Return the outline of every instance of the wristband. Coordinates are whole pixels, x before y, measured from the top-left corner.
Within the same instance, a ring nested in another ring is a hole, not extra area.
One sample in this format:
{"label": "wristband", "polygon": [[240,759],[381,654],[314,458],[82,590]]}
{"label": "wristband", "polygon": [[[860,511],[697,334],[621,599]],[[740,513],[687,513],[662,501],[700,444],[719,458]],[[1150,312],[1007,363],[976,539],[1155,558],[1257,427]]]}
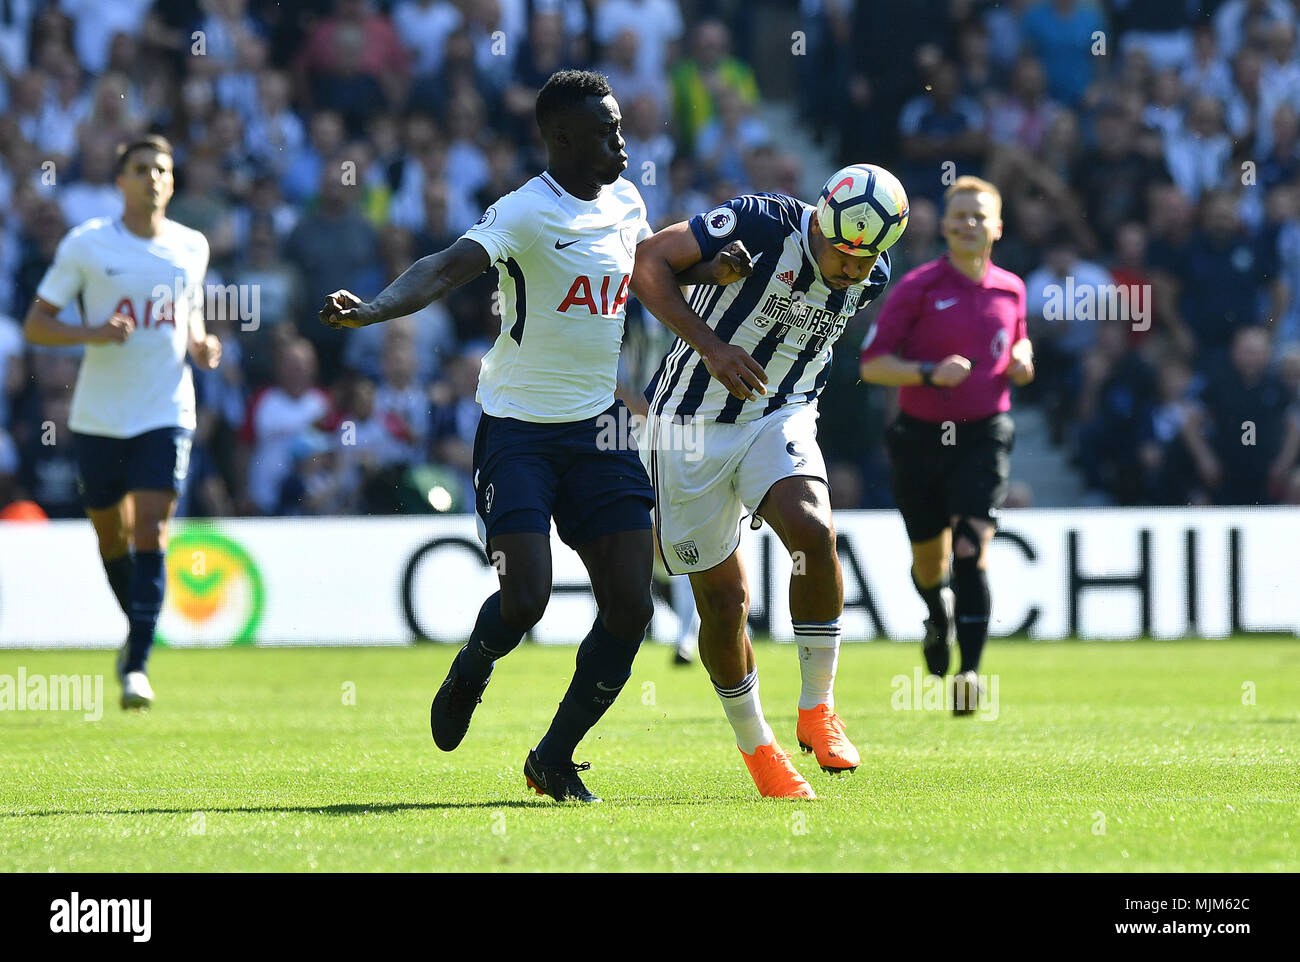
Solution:
{"label": "wristband", "polygon": [[931,362],[920,362],[918,371],[920,375],[922,385],[929,387],[935,387],[932,377],[937,364]]}

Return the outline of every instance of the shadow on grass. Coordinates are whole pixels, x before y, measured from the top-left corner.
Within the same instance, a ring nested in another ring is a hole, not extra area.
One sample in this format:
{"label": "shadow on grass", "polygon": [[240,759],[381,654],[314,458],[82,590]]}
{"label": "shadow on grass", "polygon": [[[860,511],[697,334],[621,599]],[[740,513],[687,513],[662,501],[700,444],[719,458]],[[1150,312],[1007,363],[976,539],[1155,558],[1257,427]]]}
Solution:
{"label": "shadow on grass", "polygon": [[[350,803],[327,805],[213,807],[203,806],[168,808],[153,807],[149,808],[43,810],[27,812],[0,812],[0,819],[16,819],[67,816],[105,815],[163,815],[288,813],[342,816],[365,814],[385,814],[408,811],[470,810],[481,809],[563,809],[583,807],[580,803],[557,803],[547,800],[498,799],[500,800],[453,802],[400,802],[377,804]],[[621,799],[609,799],[592,809],[597,812],[609,807],[619,807],[652,801],[655,805],[677,807],[706,805],[735,799],[705,797],[689,798],[667,798],[647,796],[637,796]]]}

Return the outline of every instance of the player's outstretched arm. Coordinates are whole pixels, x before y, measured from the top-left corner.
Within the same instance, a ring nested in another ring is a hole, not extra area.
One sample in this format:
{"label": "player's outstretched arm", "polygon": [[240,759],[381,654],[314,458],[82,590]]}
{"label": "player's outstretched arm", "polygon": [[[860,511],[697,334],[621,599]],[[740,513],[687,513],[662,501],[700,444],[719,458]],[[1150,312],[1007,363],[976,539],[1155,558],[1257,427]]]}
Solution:
{"label": "player's outstretched arm", "polygon": [[860,365],[861,381],[888,386],[912,386],[924,384],[939,387],[953,387],[962,382],[969,374],[972,366],[969,360],[959,355],[950,355],[936,364],[903,359],[896,355],[890,354],[871,358]]}
{"label": "player's outstretched arm", "polygon": [[115,313],[104,324],[93,326],[72,325],[61,322],[56,316],[63,309],[36,296],[24,320],[23,331],[25,338],[29,343],[45,346],[60,346],[99,343],[123,343],[134,330],[135,322],[131,317]]}
{"label": "player's outstretched arm", "polygon": [[418,260],[370,302],[365,302],[347,290],[337,291],[327,297],[325,305],[318,313],[320,321],[333,328],[358,328],[412,314],[483,273],[492,264],[487,252],[478,242],[461,237],[449,248]]}
{"label": "player's outstretched arm", "polygon": [[767,375],[761,366],[743,349],[722,341],[687,303],[679,287],[681,275],[700,264],[703,254],[687,223],[682,222],[662,230],[638,245],[631,285],[632,292],[656,318],[697,352],[712,376],[725,386],[734,397],[752,401],[760,394],[766,394]]}

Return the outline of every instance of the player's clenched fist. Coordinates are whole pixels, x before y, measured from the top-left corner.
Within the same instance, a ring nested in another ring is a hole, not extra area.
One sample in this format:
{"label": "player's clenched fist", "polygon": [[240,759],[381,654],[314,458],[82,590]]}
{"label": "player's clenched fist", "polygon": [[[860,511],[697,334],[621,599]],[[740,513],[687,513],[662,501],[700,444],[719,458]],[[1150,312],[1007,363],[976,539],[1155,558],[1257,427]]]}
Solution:
{"label": "player's clenched fist", "polygon": [[202,369],[213,370],[217,368],[220,362],[222,354],[222,345],[220,340],[216,335],[208,334],[202,340],[192,341],[189,350],[196,364]]}
{"label": "player's clenched fist", "polygon": [[958,355],[949,355],[937,364],[931,377],[932,383],[939,387],[955,387],[964,381],[969,375],[972,368],[971,362],[965,357]]}
{"label": "player's clenched fist", "polygon": [[758,395],[767,395],[765,385],[768,379],[765,370],[743,348],[721,341],[715,348],[701,356],[709,373],[727,388],[734,397],[745,400],[755,400]]}
{"label": "player's clenched fist", "polygon": [[134,330],[136,322],[129,316],[118,313],[114,313],[105,323],[97,328],[97,340],[102,343],[119,344],[125,342]]}
{"label": "player's clenched fist", "polygon": [[1007,369],[1007,375],[1016,386],[1025,386],[1034,380],[1035,372],[1032,356],[1022,358],[1013,358]]}
{"label": "player's clenched fist", "polygon": [[366,303],[348,290],[339,290],[327,295],[324,307],[317,314],[323,323],[334,329],[347,328],[360,328],[370,323],[369,313],[366,309]]}
{"label": "player's clenched fist", "polygon": [[750,255],[743,242],[738,240],[733,242],[717,254],[711,263],[713,279],[716,284],[723,286],[731,284],[750,276],[753,270],[753,263]]}

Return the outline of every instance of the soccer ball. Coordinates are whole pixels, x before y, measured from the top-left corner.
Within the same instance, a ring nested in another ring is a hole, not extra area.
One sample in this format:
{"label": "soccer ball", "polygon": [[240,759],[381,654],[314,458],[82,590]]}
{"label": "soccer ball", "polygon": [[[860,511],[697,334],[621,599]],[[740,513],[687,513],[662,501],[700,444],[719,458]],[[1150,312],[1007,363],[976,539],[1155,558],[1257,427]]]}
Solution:
{"label": "soccer ball", "polygon": [[902,185],[890,172],[881,167],[867,164],[845,166],[826,182],[816,207],[817,221],[823,235],[837,250],[858,256],[867,256],[877,254],[893,245],[904,232],[909,214],[908,201]]}

